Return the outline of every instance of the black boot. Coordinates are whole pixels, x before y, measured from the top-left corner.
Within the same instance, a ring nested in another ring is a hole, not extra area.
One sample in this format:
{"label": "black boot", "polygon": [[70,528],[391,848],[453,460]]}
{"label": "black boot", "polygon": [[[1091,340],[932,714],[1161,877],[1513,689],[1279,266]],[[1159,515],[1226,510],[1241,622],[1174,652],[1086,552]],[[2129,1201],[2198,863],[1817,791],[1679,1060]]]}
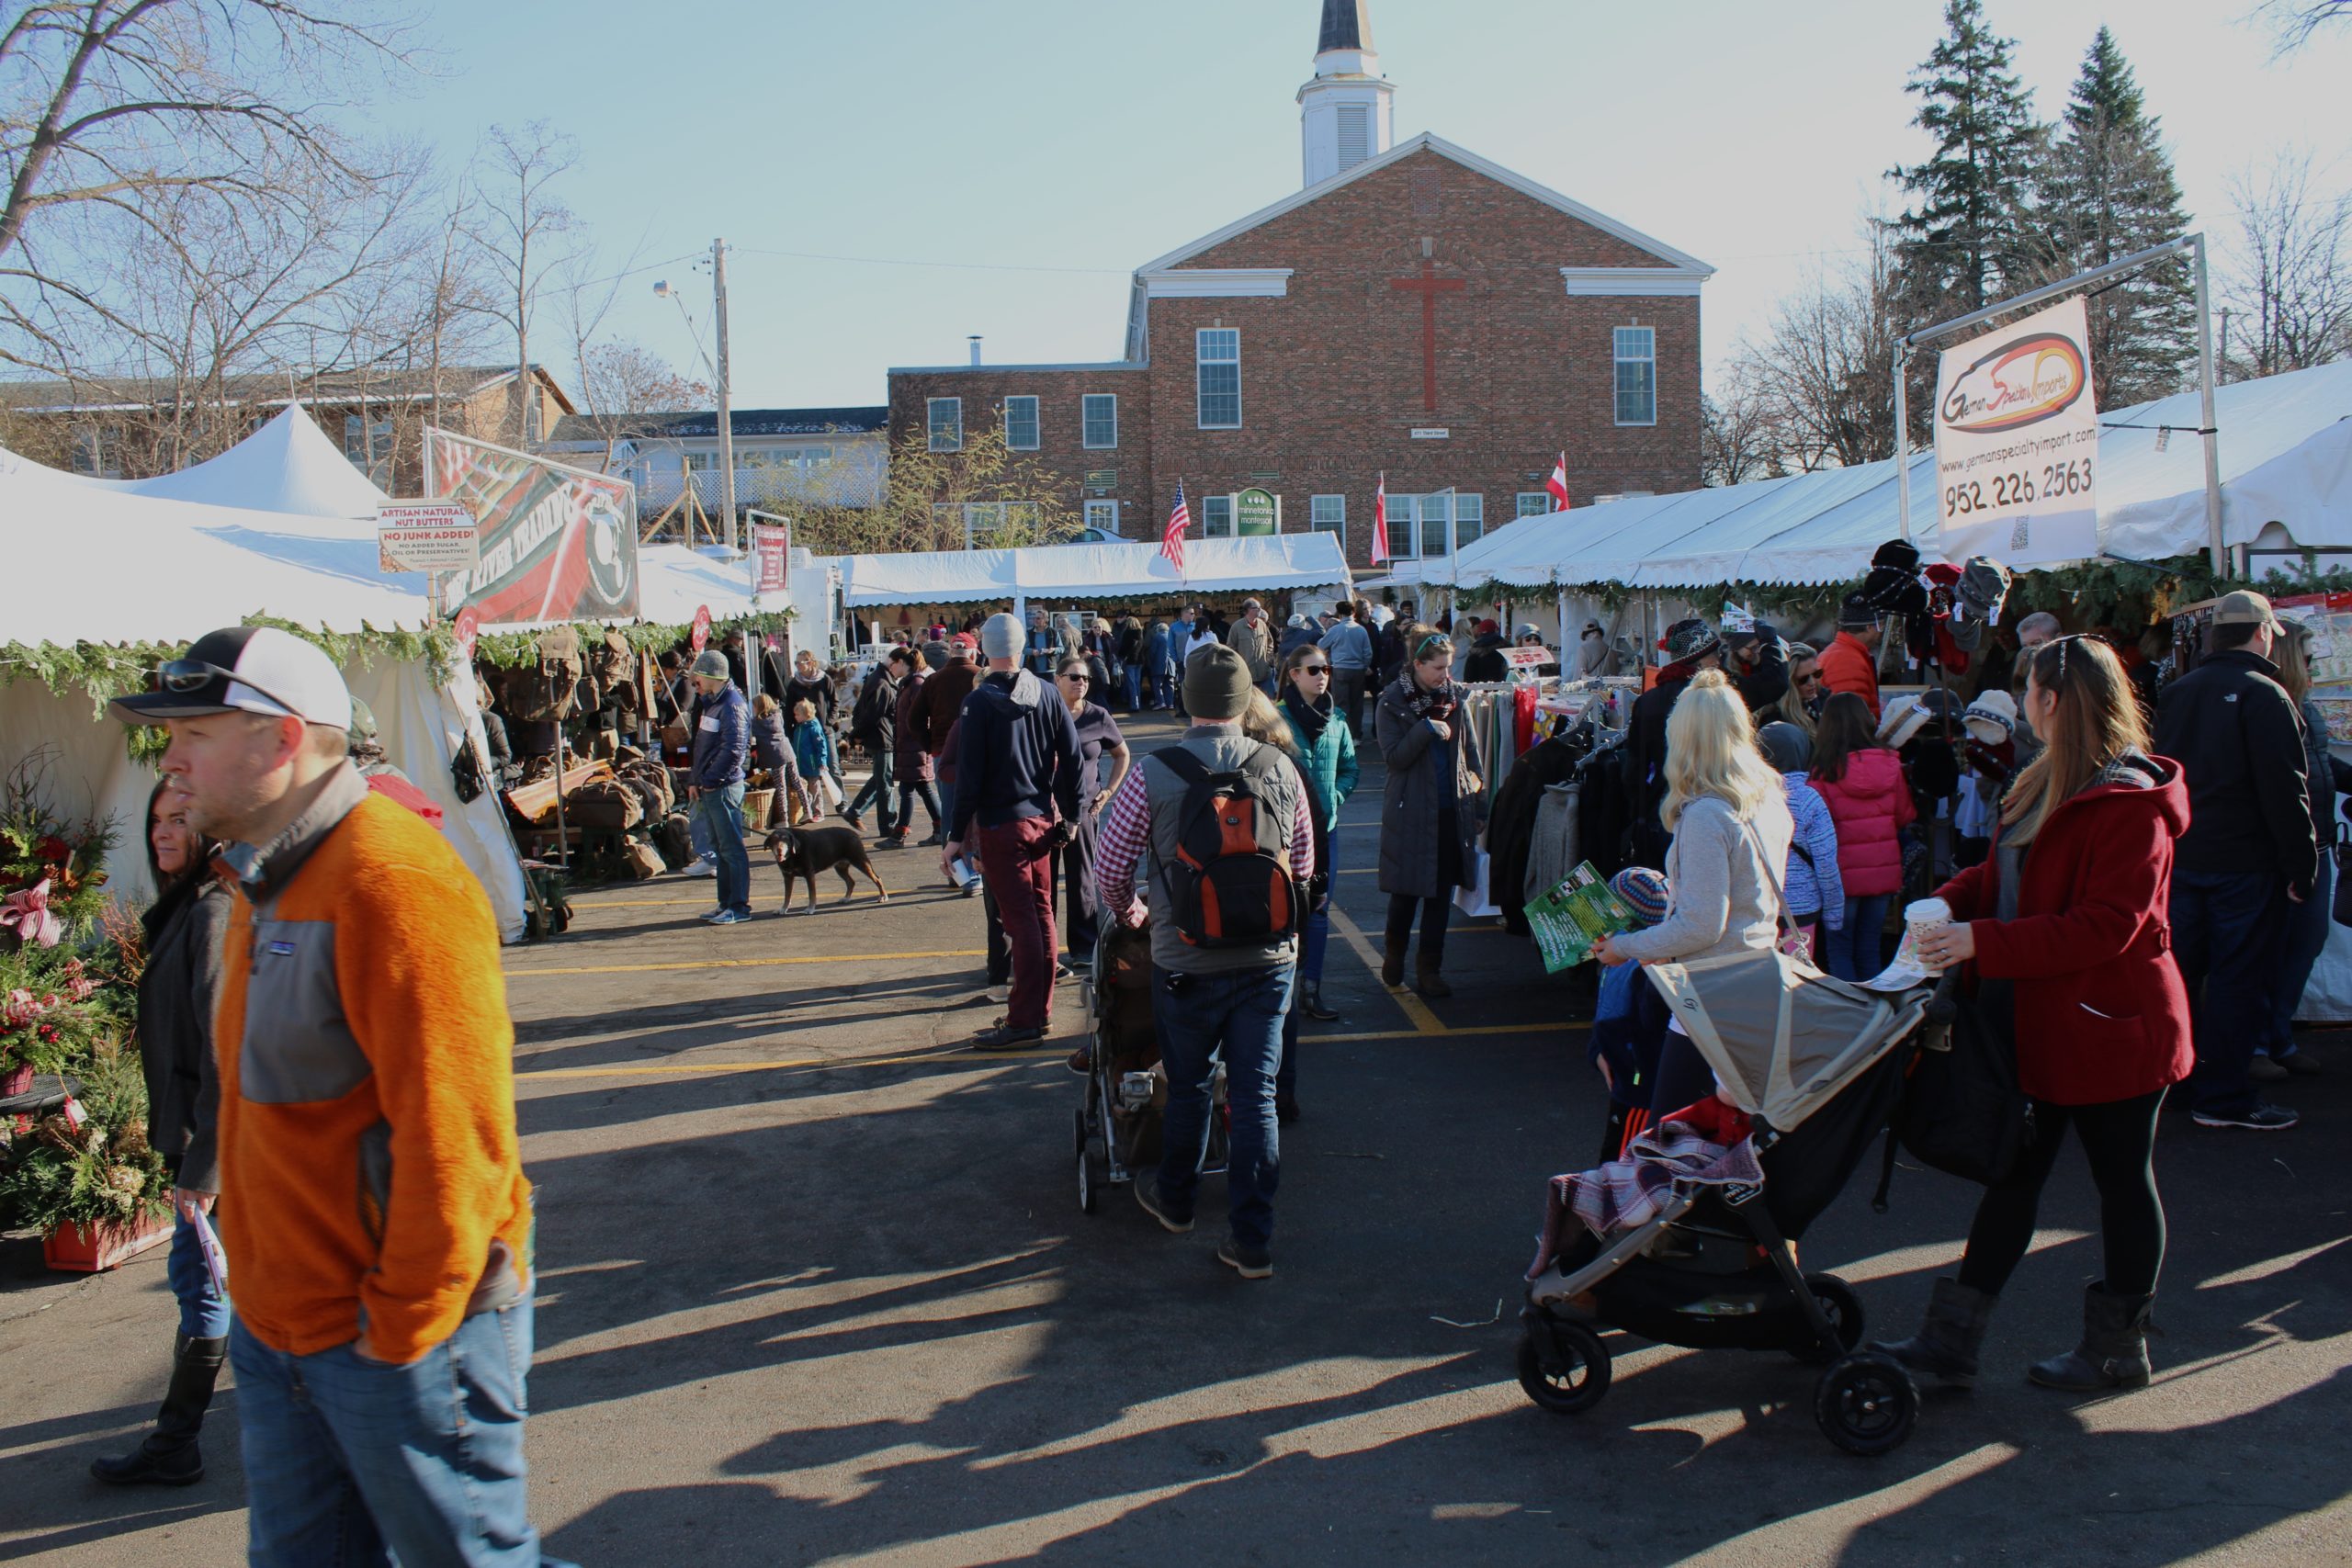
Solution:
{"label": "black boot", "polygon": [[1997,1297],[1962,1285],[1954,1280],[1939,1278],[1933,1281],[1928,1309],[1918,1331],[1912,1337],[1894,1342],[1872,1342],[1871,1348],[1892,1356],[1919,1377],[1965,1388],[1973,1386],[1979,1369],[1978,1356]]}
{"label": "black boot", "polygon": [[1331,1021],[1339,1020],[1340,1016],[1336,1010],[1327,1008],[1321,1001],[1319,983],[1309,983],[1304,987],[1298,1009],[1305,1017],[1320,1021]]}
{"label": "black boot", "polygon": [[2089,1393],[2146,1387],[2153,1374],[2146,1342],[2154,1300],[2154,1294],[2124,1295],[2109,1293],[2101,1280],[2086,1289],[2084,1340],[2075,1350],[2032,1365],[2027,1373],[2030,1382],[2067,1393]]}
{"label": "black boot", "polygon": [[1440,998],[1451,997],[1453,993],[1450,985],[1445,982],[1438,966],[1425,962],[1418,966],[1414,989],[1426,998]]}
{"label": "black boot", "polygon": [[1381,976],[1384,984],[1391,988],[1401,987],[1404,982],[1405,964],[1407,949],[1407,942],[1392,937],[1385,942]]}
{"label": "black boot", "polygon": [[204,1470],[198,1438],[225,1354],[225,1337],[196,1338],[177,1335],[173,1373],[153,1429],[136,1450],[125,1456],[95,1460],[90,1468],[95,1478],[115,1484],[192,1484],[203,1479]]}

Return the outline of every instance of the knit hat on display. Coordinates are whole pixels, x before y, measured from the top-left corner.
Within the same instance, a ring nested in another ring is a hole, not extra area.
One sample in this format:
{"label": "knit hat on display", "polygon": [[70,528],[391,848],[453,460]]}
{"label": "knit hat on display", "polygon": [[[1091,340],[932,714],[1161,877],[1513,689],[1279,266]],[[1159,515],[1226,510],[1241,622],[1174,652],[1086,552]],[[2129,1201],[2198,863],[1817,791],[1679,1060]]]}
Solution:
{"label": "knit hat on display", "polygon": [[1680,663],[1690,662],[1718,650],[1719,641],[1715,629],[1703,620],[1694,617],[1677,622],[1669,627],[1660,645],[1672,662]]}
{"label": "knit hat on display", "polygon": [[1996,689],[1985,692],[1970,704],[1963,716],[1963,726],[1972,737],[1984,745],[1997,745],[2013,738],[2018,714],[2016,703],[2007,692]]}
{"label": "knit hat on display", "polygon": [[717,649],[707,649],[696,656],[689,672],[694,676],[724,681],[729,679],[731,672],[724,653]]}
{"label": "knit hat on display", "polygon": [[1839,627],[1846,630],[1864,630],[1877,626],[1880,618],[1878,610],[1860,593],[1849,594],[1842,603],[1838,620]]}
{"label": "knit hat on display", "polygon": [[1660,872],[1645,867],[1627,866],[1610,879],[1609,886],[1645,926],[1655,926],[1665,919],[1671,903],[1670,884]]}
{"label": "knit hat on display", "polygon": [[989,617],[981,628],[980,646],[985,656],[991,660],[1019,658],[1025,645],[1025,630],[1020,619],[1008,612],[1000,612]]}
{"label": "knit hat on display", "polygon": [[1798,726],[1783,720],[1766,724],[1757,733],[1757,744],[1760,752],[1776,772],[1785,773],[1804,770],[1810,766],[1813,750],[1811,738]]}
{"label": "knit hat on display", "polygon": [[1922,730],[1929,721],[1930,712],[1917,695],[1904,695],[1887,704],[1876,733],[1876,739],[1881,745],[1898,750]]}
{"label": "knit hat on display", "polygon": [[1195,720],[1227,721],[1239,718],[1247,709],[1252,682],[1248,664],[1238,651],[1225,644],[1211,644],[1193,652],[1185,661],[1182,689],[1185,709]]}

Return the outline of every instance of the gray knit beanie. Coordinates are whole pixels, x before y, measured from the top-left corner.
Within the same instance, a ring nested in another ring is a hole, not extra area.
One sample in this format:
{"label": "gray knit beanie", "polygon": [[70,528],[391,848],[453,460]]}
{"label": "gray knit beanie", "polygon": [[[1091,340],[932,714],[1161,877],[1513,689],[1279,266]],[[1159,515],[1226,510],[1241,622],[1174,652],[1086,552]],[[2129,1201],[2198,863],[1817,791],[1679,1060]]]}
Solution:
{"label": "gray knit beanie", "polygon": [[1001,612],[989,617],[981,628],[980,639],[983,655],[990,660],[1020,658],[1025,645],[1025,631],[1020,619],[1008,612]]}
{"label": "gray knit beanie", "polygon": [[1193,653],[1185,662],[1182,688],[1185,710],[1194,720],[1228,721],[1239,718],[1247,710],[1252,683],[1248,664],[1237,650],[1224,644],[1211,644]]}

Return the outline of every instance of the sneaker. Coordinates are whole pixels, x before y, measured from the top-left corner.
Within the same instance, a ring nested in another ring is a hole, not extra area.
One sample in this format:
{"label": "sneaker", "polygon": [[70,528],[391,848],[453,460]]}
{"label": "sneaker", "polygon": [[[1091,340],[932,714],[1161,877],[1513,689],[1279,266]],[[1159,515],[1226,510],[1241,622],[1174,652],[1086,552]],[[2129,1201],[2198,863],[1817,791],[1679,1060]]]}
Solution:
{"label": "sneaker", "polygon": [[1017,1050],[1042,1042],[1046,1032],[1043,1026],[1013,1027],[1007,1024],[1001,1024],[977,1035],[970,1045],[972,1049],[984,1052]]}
{"label": "sneaker", "polygon": [[841,820],[854,831],[862,831],[862,820],[859,815],[852,812],[842,812]]}
{"label": "sneaker", "polygon": [[1009,1005],[1011,990],[1010,984],[992,984],[983,989],[982,998],[985,1001],[999,1005]]}
{"label": "sneaker", "polygon": [[681,875],[688,877],[716,877],[717,867],[715,857],[706,856],[698,859],[682,871]]}
{"label": "sneaker", "polygon": [[1091,1076],[1093,1065],[1093,1055],[1091,1045],[1081,1044],[1066,1058],[1066,1065],[1069,1070],[1082,1077]]}
{"label": "sneaker", "polygon": [[2215,1128],[2229,1127],[2262,1131],[2288,1130],[2297,1126],[2299,1119],[2298,1113],[2285,1108],[2258,1101],[2245,1110],[2233,1111],[2198,1110],[2193,1112],[2193,1120],[2197,1125]]}
{"label": "sneaker", "polygon": [[875,847],[877,851],[888,850],[901,850],[907,847],[907,840],[904,836],[897,834],[886,834],[879,839]]}
{"label": "sneaker", "polygon": [[718,910],[703,918],[704,923],[715,926],[726,926],[742,922],[749,917],[734,909],[729,908]]}
{"label": "sneaker", "polygon": [[1234,1269],[1244,1280],[1260,1280],[1271,1278],[1274,1270],[1270,1251],[1267,1247],[1251,1246],[1229,1237],[1218,1248],[1216,1256],[1218,1261]]}
{"label": "sneaker", "polygon": [[1178,1235],[1188,1234],[1193,1227],[1193,1220],[1189,1215],[1179,1219],[1166,1207],[1157,1189],[1156,1173],[1137,1173],[1132,1183],[1138,1204],[1168,1232]]}
{"label": "sneaker", "polygon": [[2256,1055],[2248,1063],[2248,1077],[2252,1081],[2265,1083],[2282,1081],[2289,1077],[2289,1069],[2281,1063],[2266,1055]]}

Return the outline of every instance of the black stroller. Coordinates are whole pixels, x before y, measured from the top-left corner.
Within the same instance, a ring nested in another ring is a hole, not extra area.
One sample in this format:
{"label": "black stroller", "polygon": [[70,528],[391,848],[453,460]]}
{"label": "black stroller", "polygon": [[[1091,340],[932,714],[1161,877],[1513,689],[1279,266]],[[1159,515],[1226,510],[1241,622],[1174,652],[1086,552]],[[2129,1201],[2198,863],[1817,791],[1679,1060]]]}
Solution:
{"label": "black stroller", "polygon": [[[1126,929],[1107,920],[1098,942],[1092,976],[1084,993],[1091,1065],[1074,1122],[1079,1203],[1085,1213],[1097,1213],[1102,1186],[1130,1183],[1134,1171],[1155,1168],[1161,1157],[1160,1130],[1169,1093],[1152,1014],[1149,928]],[[1216,1073],[1204,1175],[1221,1174],[1227,1164],[1228,1133],[1224,1069],[1220,1062]]]}
{"label": "black stroller", "polygon": [[1676,1189],[1647,1222],[1606,1239],[1585,1233],[1529,1283],[1517,1362],[1521,1384],[1532,1402],[1555,1413],[1577,1414],[1597,1404],[1611,1382],[1611,1357],[1596,1328],[1612,1326],[1651,1340],[1690,1348],[1781,1350],[1825,1368],[1815,1391],[1815,1418],[1831,1442],[1860,1456],[1887,1453],[1906,1440],[1917,1419],[1920,1395],[1906,1370],[1891,1357],[1861,1348],[1865,1314],[1855,1291],[1835,1274],[1802,1272],[1792,1245],[1836,1197],[1887,1124],[1917,1048],[1927,1043],[1928,986],[1888,997],[1824,977],[1787,986],[1766,965],[1749,965],[1753,994],[1728,999],[1711,987],[1709,1001],[1738,1020],[1733,1034],[1770,1043],[1744,1048],[1727,1043],[1724,1034],[1684,976],[1723,960],[1652,966],[1679,1021],[1733,1100],[1750,1114],[1761,1182]]}

